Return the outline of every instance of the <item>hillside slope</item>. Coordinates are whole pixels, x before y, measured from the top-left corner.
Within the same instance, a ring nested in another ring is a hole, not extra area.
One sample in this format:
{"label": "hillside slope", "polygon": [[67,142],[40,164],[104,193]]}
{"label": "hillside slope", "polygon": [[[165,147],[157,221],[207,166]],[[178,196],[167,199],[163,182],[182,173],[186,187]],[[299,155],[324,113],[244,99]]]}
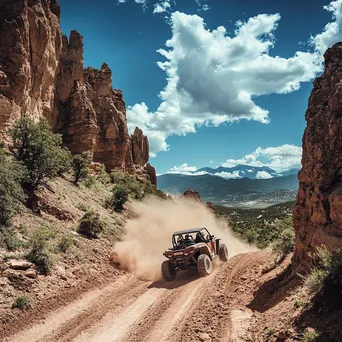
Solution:
{"label": "hillside slope", "polygon": [[[105,208],[105,201],[111,194],[105,187],[98,184],[98,188],[88,188],[83,185],[76,186],[64,178],[58,178],[38,194],[41,200],[41,215],[37,216],[25,208],[13,219],[13,229],[21,241],[22,246],[17,252],[11,252],[0,248],[1,289],[0,294],[0,337],[10,332],[30,324],[35,320],[42,318],[49,311],[67,303],[81,293],[91,288],[101,286],[111,281],[122,272],[112,266],[110,262],[114,244],[122,235],[124,225],[127,219],[128,213],[117,214]],[[53,256],[53,266],[50,274],[46,275],[37,274],[32,267],[28,271],[13,269],[9,266],[8,259],[22,259],[28,252],[33,242],[42,240],[47,245],[47,251]],[[98,213],[105,224],[104,232],[99,239],[89,239],[76,232],[80,218],[90,209]],[[23,296],[29,298],[32,309],[23,311],[11,308],[16,299]]]}

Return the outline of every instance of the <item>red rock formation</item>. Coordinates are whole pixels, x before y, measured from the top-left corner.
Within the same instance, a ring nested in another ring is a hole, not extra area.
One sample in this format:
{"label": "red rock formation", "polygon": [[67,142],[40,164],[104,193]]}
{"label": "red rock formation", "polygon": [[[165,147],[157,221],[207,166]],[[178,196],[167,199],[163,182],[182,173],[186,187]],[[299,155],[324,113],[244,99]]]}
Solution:
{"label": "red rock formation", "polygon": [[202,202],[200,195],[197,191],[190,189],[186,190],[183,194],[183,196],[189,199],[197,201]]}
{"label": "red rock formation", "polygon": [[136,127],[132,136],[131,134],[132,150],[132,156],[134,164],[143,166],[148,162],[149,158],[149,145],[147,137],[143,135],[143,134],[142,130],[137,127]]}
{"label": "red rock formation", "polygon": [[211,202],[204,202],[201,198],[199,192],[196,191],[191,189],[187,189],[183,194],[184,197],[194,201],[202,203],[206,205],[206,207],[214,213],[216,212],[214,204]]}
{"label": "red rock formation", "polygon": [[54,104],[56,72],[61,52],[62,38],[60,27],[60,8],[56,0],[34,1],[26,1],[0,0],[0,132],[4,131],[8,125],[22,114],[30,113],[34,117],[46,116],[51,122]]}
{"label": "red rock formation", "polygon": [[77,31],[72,31],[69,42],[64,36],[63,41],[63,48],[58,75],[57,90],[59,101],[56,107],[61,114],[60,118],[59,129],[63,134],[65,144],[73,153],[79,153],[84,150],[90,151],[94,161],[104,163],[109,171],[116,167],[126,169],[126,155],[129,151],[130,144],[126,120],[126,110],[121,91],[112,88],[112,72],[105,62],[99,70],[92,68],[83,69],[83,38]]}
{"label": "red rock formation", "polygon": [[310,259],[310,253],[314,252],[317,247],[324,244],[331,250],[342,246],[342,43],[338,43],[328,50],[325,55],[325,70],[323,75],[314,81],[314,87],[311,93],[305,117],[307,122],[307,126],[303,138],[303,146],[302,169],[298,176],[300,184],[294,211],[294,224],[296,232],[296,248],[294,258],[295,265]]}
{"label": "red rock formation", "polygon": [[83,37],[76,31],[72,31],[69,39],[60,32],[60,8],[56,0],[24,0],[20,1],[0,0],[0,139],[8,126],[22,114],[28,114],[36,118],[44,117],[48,119],[54,130],[63,133],[64,142],[74,154],[88,149],[94,161],[104,163],[108,170],[117,167],[127,170],[135,170],[137,165],[153,180],[156,172],[150,166],[142,169],[148,161],[149,149],[148,140],[137,127],[133,135],[129,137],[126,120],[126,109],[121,91],[112,88],[112,72],[106,63],[99,70],[92,68],[84,69],[83,54]]}
{"label": "red rock formation", "polygon": [[154,167],[152,167],[148,162],[144,168],[145,174],[147,174],[148,178],[152,184],[157,185],[157,180],[156,171]]}

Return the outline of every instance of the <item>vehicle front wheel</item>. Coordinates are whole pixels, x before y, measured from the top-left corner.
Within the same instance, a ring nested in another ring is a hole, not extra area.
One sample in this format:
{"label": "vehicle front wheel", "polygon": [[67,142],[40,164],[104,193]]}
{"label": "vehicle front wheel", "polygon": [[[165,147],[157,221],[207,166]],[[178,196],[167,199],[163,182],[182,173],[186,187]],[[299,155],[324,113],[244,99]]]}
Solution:
{"label": "vehicle front wheel", "polygon": [[228,250],[226,245],[224,244],[220,244],[219,249],[219,257],[221,261],[226,262],[228,259]]}
{"label": "vehicle front wheel", "polygon": [[212,267],[212,262],[209,256],[205,254],[201,254],[198,258],[197,263],[197,267],[199,275],[203,277],[210,275],[212,273],[213,265]]}
{"label": "vehicle front wheel", "polygon": [[169,260],[164,260],[166,261],[163,261],[161,268],[163,278],[167,281],[172,281],[175,279],[176,275],[176,273],[172,264]]}

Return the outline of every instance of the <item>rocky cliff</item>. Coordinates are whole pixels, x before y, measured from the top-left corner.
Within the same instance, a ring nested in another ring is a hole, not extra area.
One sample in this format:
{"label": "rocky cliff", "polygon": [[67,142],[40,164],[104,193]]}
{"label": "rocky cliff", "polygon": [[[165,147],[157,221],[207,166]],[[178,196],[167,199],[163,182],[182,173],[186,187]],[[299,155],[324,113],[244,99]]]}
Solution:
{"label": "rocky cliff", "polygon": [[72,31],[69,38],[62,34],[60,26],[60,8],[56,0],[26,0],[20,1],[0,0],[0,137],[4,138],[4,132],[19,115],[27,114],[37,118],[45,117],[51,124],[54,130],[63,134],[64,143],[74,154],[86,150],[90,152],[94,162],[104,163],[108,170],[117,167],[133,173],[138,169],[148,175],[153,182],[156,178],[154,169],[149,166],[142,170],[148,161],[149,149],[148,140],[137,127],[132,136],[128,134],[125,103],[121,91],[112,88],[112,72],[105,62],[100,69],[84,68],[83,55],[83,37],[76,31]]}
{"label": "rocky cliff", "polygon": [[305,116],[307,124],[303,138],[303,147],[302,168],[298,176],[300,184],[294,211],[294,222],[296,233],[296,248],[294,258],[295,265],[310,259],[310,253],[315,251],[318,246],[325,244],[331,250],[342,246],[342,43],[338,43],[328,50],[325,55],[325,70],[322,76],[316,79],[309,100],[308,108]]}

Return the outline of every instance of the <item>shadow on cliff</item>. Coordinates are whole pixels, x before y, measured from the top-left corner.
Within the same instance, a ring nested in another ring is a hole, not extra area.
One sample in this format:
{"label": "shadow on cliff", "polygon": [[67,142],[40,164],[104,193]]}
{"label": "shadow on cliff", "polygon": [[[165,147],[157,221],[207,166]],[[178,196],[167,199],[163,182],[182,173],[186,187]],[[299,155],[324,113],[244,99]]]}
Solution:
{"label": "shadow on cliff", "polygon": [[319,337],[314,341],[321,342],[342,342],[342,300],[341,281],[328,284],[324,291],[315,295],[312,300],[312,307],[309,309],[301,313],[296,319],[295,324],[300,331],[302,331],[308,327],[313,328],[320,333]]}
{"label": "shadow on cliff", "polygon": [[292,290],[301,284],[301,279],[298,275],[293,272],[291,264],[284,269],[281,273],[270,279],[260,286],[260,288],[254,293],[254,297],[252,301],[246,306],[252,310],[255,310],[262,313],[268,310],[276,305],[282,301],[286,297],[287,297]]}

